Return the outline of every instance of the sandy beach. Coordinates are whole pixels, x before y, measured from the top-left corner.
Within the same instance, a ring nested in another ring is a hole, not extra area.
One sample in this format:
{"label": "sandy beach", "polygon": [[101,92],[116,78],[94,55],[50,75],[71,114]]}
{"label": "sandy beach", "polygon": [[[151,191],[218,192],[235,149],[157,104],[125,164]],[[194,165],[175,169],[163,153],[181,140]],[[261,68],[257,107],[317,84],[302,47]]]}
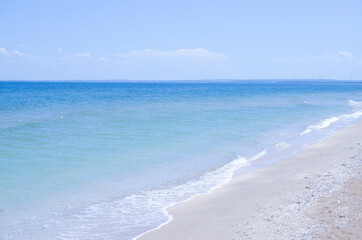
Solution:
{"label": "sandy beach", "polygon": [[207,194],[197,196],[190,200],[167,209],[173,218],[170,222],[155,230],[150,231],[139,238],[143,240],[150,239],[272,239],[358,239],[362,238],[362,224],[361,217],[362,201],[361,172],[362,150],[362,121],[359,121],[336,132],[319,142],[307,147],[292,157],[278,162],[271,166],[243,174],[236,177],[227,184]]}

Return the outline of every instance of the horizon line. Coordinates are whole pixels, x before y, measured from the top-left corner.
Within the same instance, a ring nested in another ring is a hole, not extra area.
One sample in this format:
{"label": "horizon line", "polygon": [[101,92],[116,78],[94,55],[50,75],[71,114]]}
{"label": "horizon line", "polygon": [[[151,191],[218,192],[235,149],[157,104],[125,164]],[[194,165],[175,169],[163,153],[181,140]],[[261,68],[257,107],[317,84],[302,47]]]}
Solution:
{"label": "horizon line", "polygon": [[82,82],[113,83],[121,82],[126,83],[136,83],[159,82],[170,83],[174,82],[178,83],[183,82],[185,83],[190,82],[190,83],[195,82],[199,83],[202,82],[302,82],[300,81],[309,82],[361,82],[362,80],[355,80],[327,79],[305,78],[298,79],[278,78],[273,78],[267,79],[268,78],[264,79],[199,79],[185,80],[181,79],[173,80],[161,80],[157,79],[151,80],[141,80],[119,79],[97,79],[93,80],[89,79],[79,79],[67,80],[63,79],[51,80],[38,80],[34,79],[28,80],[22,80],[20,79],[16,80],[12,80],[0,79],[0,82]]}

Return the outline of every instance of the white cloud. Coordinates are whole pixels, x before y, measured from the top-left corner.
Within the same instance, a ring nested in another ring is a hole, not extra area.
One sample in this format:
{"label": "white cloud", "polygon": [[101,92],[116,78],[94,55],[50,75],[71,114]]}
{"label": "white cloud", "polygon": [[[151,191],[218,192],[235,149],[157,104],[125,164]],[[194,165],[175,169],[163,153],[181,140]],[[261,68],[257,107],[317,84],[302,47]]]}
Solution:
{"label": "white cloud", "polygon": [[8,51],[4,48],[0,48],[0,53],[6,55],[8,54]]}
{"label": "white cloud", "polygon": [[75,53],[77,54],[66,55],[62,55],[56,58],[57,60],[66,61],[81,61],[85,59],[90,59],[95,60],[91,57],[93,56],[89,53]]}
{"label": "white cloud", "polygon": [[18,56],[22,57],[24,54],[16,50],[14,50],[13,53],[14,54]]}
{"label": "white cloud", "polygon": [[197,48],[193,49],[182,49],[166,51],[155,50],[149,49],[133,51],[119,54],[117,56],[122,58],[129,59],[149,58],[152,57],[164,58],[189,59],[198,59],[218,61],[224,61],[228,59],[229,58],[225,55],[226,54],[209,51],[205,49],[201,48]]}
{"label": "white cloud", "polygon": [[14,59],[15,58],[27,61],[37,61],[38,59],[37,57],[31,54],[27,54],[19,51],[18,50],[8,51],[8,50],[4,48],[0,48],[0,55],[2,55],[6,57],[6,58],[10,58]]}
{"label": "white cloud", "polygon": [[91,57],[91,54],[87,53],[78,53],[74,55],[77,57]]}
{"label": "white cloud", "polygon": [[328,52],[323,55],[317,56],[313,56],[311,55],[307,57],[289,57],[285,56],[274,58],[274,61],[278,62],[291,63],[296,63],[317,62],[332,62],[351,61],[360,61],[360,59],[356,58],[351,52],[347,51],[340,51],[338,52],[332,53]]}
{"label": "white cloud", "polygon": [[117,70],[122,78],[129,79],[156,79],[160,80],[187,79],[196,79],[219,78],[230,69],[228,63],[228,56],[222,53],[210,51],[203,48],[195,48],[193,49],[186,49],[166,50],[168,51],[149,49],[139,50],[121,53],[112,57],[108,57],[113,66],[117,66]]}
{"label": "white cloud", "polygon": [[100,57],[99,60],[102,61],[109,61],[109,59],[104,57]]}
{"label": "white cloud", "polygon": [[17,50],[14,50],[11,52],[4,48],[0,48],[0,53],[7,56],[13,56],[15,55],[20,57],[24,56],[24,54]]}
{"label": "white cloud", "polygon": [[21,48],[25,48],[27,46],[25,44],[21,44],[19,45]]}
{"label": "white cloud", "polygon": [[353,54],[350,52],[344,51],[340,51],[337,53],[337,57],[338,56],[349,58],[353,58]]}
{"label": "white cloud", "polygon": [[58,52],[62,52],[64,50],[62,48],[58,48]]}

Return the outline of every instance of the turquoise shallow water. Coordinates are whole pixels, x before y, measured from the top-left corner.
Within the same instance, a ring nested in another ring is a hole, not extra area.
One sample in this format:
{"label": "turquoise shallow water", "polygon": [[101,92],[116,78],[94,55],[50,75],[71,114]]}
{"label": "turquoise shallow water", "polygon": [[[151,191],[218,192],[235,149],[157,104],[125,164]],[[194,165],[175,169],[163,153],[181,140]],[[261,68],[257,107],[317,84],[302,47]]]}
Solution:
{"label": "turquoise shallow water", "polygon": [[362,114],[362,83],[304,83],[300,82],[254,83],[241,82],[235,83],[68,83],[0,82],[0,238],[9,239],[64,239],[130,239],[169,220],[164,208],[176,202],[185,200],[196,194],[204,193],[228,181],[235,172],[255,166],[264,166],[292,153],[305,146],[358,119]]}

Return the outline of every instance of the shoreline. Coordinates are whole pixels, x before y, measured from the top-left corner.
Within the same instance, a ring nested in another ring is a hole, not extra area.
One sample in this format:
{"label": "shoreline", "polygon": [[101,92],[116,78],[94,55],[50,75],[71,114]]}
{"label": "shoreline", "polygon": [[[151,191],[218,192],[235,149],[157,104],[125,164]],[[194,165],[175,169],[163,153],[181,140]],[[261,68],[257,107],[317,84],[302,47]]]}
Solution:
{"label": "shoreline", "polygon": [[[279,161],[270,166],[240,175],[234,178],[228,183],[206,194],[198,195],[189,200],[177,204],[166,209],[171,219],[157,228],[146,232],[140,235],[134,239],[301,239],[319,239],[314,236],[328,232],[328,227],[321,227],[320,219],[314,218],[310,209],[317,209],[320,199],[326,198],[339,190],[346,188],[342,186],[349,181],[360,182],[360,176],[362,145],[362,121],[360,120],[335,132],[331,135],[314,144],[310,145],[293,156]],[[360,222],[360,215],[353,218]],[[357,206],[362,201],[357,201]],[[344,222],[345,226],[350,225]]]}

